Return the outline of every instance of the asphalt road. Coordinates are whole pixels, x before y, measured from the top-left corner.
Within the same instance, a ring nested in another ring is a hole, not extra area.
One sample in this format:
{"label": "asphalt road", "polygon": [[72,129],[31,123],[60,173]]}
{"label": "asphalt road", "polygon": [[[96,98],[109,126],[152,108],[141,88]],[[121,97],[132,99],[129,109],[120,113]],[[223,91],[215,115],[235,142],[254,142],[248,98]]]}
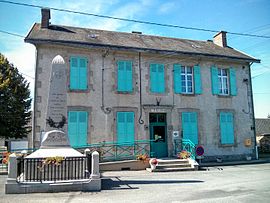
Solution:
{"label": "asphalt road", "polygon": [[0,202],[24,203],[25,202],[55,202],[59,203],[66,202],[119,202],[159,202],[157,203],[168,202],[176,203],[181,202],[253,202],[270,202],[270,163],[265,164],[241,165],[236,166],[212,167],[208,168],[209,170],[190,172],[151,173],[144,171],[132,171],[110,172],[103,173],[103,190],[100,192],[78,192],[56,193],[25,194],[7,195],[4,192],[4,185],[7,176],[3,175],[0,176]]}

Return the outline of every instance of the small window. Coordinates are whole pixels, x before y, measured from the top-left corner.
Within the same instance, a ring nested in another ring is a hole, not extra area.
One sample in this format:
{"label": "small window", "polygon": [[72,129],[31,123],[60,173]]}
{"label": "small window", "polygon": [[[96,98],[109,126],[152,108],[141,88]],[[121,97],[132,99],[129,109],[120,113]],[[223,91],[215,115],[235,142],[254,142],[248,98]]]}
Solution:
{"label": "small window", "polygon": [[229,90],[228,83],[229,82],[228,77],[228,70],[226,69],[222,69],[218,68],[218,74],[219,90],[219,94],[222,95],[227,95],[229,94]]}
{"label": "small window", "polygon": [[182,89],[182,93],[191,94],[194,92],[193,89],[193,68],[189,66],[182,66],[181,69],[181,79]]}

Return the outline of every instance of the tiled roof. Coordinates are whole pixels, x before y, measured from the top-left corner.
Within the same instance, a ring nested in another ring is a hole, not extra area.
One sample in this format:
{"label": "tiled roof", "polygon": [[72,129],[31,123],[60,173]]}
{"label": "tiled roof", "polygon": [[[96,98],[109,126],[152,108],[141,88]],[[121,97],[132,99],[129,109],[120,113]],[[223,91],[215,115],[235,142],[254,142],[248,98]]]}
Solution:
{"label": "tiled roof", "polygon": [[259,62],[259,60],[228,47],[221,47],[215,44],[211,41],[207,41],[189,40],[185,39],[164,37],[140,34],[132,33],[119,32],[100,30],[83,28],[51,25],[49,28],[41,28],[40,24],[35,23],[31,30],[25,39],[25,41],[33,44],[44,43],[53,43],[65,45],[82,46],[86,47],[90,46],[101,47],[108,47],[128,50],[164,52],[169,52],[177,54],[184,54],[200,56],[206,56],[227,58],[252,62]]}
{"label": "tiled roof", "polygon": [[270,134],[270,119],[255,119],[256,133],[258,135],[266,134]]}

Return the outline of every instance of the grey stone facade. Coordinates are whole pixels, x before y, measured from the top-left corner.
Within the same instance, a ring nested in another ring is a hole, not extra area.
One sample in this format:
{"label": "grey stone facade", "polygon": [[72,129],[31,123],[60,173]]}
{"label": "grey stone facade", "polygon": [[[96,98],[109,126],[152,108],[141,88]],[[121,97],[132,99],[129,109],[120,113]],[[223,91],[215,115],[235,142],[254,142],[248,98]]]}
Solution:
{"label": "grey stone facade", "polygon": [[[248,61],[214,57],[186,56],[174,54],[167,54],[143,52],[140,53],[141,69],[141,80],[140,82],[139,59],[139,52],[130,50],[125,51],[106,48],[87,48],[71,46],[58,45],[38,44],[36,47],[37,51],[34,108],[33,136],[30,142],[34,147],[39,147],[41,131],[45,130],[46,113],[51,63],[54,57],[58,55],[62,56],[65,61],[67,73],[67,109],[82,109],[88,112],[88,144],[106,141],[116,141],[116,112],[123,110],[133,111],[135,114],[135,140],[149,140],[149,113],[166,113],[167,118],[168,156],[173,156],[173,144],[172,131],[182,131],[181,120],[181,112],[192,111],[198,113],[198,129],[199,145],[204,146],[206,159],[213,160],[217,157],[221,157],[225,159],[241,159],[247,155],[255,156],[254,147],[255,143],[253,127],[254,123],[254,118],[252,106],[252,96],[250,76],[250,65]],[[178,63],[192,66],[199,64],[201,68],[202,94],[196,95],[175,94],[173,87],[173,64]],[[211,76],[210,67],[214,65],[220,68],[227,68],[234,67],[236,71],[237,85],[238,92],[236,96],[221,96],[213,95],[211,89]],[[88,87],[87,91],[70,91],[69,86],[69,75],[70,71],[69,60],[71,56],[80,56],[88,58]],[[121,93],[117,92],[117,60],[131,60],[133,63],[133,93]],[[234,129],[235,141],[234,145],[221,145],[219,125],[219,113],[223,110],[234,113]],[[166,86],[164,94],[154,94],[149,91],[149,64],[153,62],[156,63],[161,63],[165,65],[165,82]],[[104,81],[103,79],[104,98],[102,98],[102,70],[104,67]],[[245,139],[252,139],[252,146],[245,146]],[[142,103],[140,106],[140,84],[141,86]],[[103,112],[104,108],[109,108],[111,112]],[[140,116],[144,123],[139,123]],[[105,103],[102,109],[102,99]],[[248,82],[243,81],[248,78]],[[157,106],[157,101],[161,102]]]}

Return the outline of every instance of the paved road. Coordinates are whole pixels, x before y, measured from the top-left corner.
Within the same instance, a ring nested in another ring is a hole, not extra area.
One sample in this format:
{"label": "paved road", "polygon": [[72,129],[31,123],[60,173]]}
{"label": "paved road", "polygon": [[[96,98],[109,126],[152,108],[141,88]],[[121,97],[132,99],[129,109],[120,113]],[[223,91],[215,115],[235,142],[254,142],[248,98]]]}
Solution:
{"label": "paved road", "polygon": [[57,193],[35,194],[9,195],[4,195],[4,185],[6,176],[0,175],[0,202],[24,203],[25,202],[55,202],[59,203],[64,202],[66,203],[71,202],[128,202],[159,202],[157,203],[170,202],[174,203],[183,202],[259,202],[270,202],[270,163],[265,164],[243,165],[234,166],[214,167],[209,168],[209,170],[192,172],[156,173],[151,173],[144,171],[135,171],[109,172],[103,173],[103,190],[100,192],[94,192],[90,193],[82,192]]}

